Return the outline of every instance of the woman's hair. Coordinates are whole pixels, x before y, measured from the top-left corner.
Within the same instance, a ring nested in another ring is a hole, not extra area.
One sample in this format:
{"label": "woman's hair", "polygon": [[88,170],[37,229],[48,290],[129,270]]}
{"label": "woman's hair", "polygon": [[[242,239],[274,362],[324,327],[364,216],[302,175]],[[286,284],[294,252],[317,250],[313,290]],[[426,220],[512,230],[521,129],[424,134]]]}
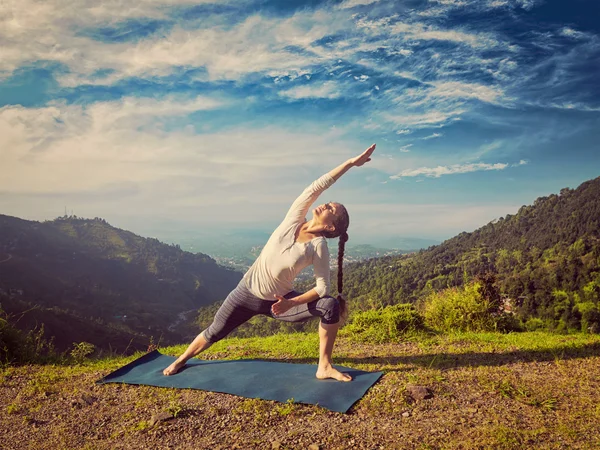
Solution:
{"label": "woman's hair", "polygon": [[347,313],[347,309],[346,300],[342,297],[343,287],[343,261],[345,248],[345,244],[349,238],[347,232],[349,225],[349,216],[347,210],[343,205],[339,204],[338,213],[333,221],[334,231],[330,232],[328,231],[323,233],[324,237],[329,238],[334,238],[339,237],[338,254],[338,281],[337,285],[338,293],[337,299],[339,303],[341,320],[345,320]]}

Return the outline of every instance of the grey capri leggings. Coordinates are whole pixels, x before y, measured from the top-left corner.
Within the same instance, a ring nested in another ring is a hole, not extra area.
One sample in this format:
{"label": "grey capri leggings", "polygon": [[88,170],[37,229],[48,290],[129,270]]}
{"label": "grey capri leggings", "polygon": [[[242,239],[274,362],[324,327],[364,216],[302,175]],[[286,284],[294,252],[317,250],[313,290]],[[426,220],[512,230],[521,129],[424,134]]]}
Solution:
{"label": "grey capri leggings", "polygon": [[[227,297],[216,314],[211,325],[202,333],[207,342],[213,343],[222,339],[236,328],[254,316],[260,314],[288,322],[303,322],[313,317],[320,317],[323,324],[333,324],[338,323],[340,318],[339,303],[337,299],[329,296],[304,304],[294,307],[280,315],[274,316],[271,311],[271,307],[277,300],[265,300],[254,296],[247,287],[243,278],[238,285]],[[285,298],[291,298],[301,295],[294,290],[284,295]]]}

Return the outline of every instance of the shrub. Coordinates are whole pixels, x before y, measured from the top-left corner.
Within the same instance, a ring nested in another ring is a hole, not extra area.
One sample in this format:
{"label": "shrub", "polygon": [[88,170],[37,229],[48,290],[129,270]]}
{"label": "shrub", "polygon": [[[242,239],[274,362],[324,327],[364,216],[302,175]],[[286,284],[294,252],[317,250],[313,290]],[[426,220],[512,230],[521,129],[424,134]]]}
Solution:
{"label": "shrub", "polygon": [[44,325],[27,332],[20,330],[13,324],[12,317],[0,309],[0,364],[44,363],[44,362],[57,360],[59,358],[55,351],[54,345],[52,339],[48,340],[44,338]]}
{"label": "shrub", "polygon": [[74,347],[72,351],[71,350],[71,355],[75,360],[79,364],[83,363],[84,359],[95,351],[95,347],[93,344],[86,342],[82,342],[78,343],[73,343]]}
{"label": "shrub", "polygon": [[0,361],[7,364],[19,359],[19,356],[25,344],[25,339],[21,332],[4,318],[0,317]]}
{"label": "shrub", "polygon": [[412,304],[397,304],[399,305],[387,306],[381,309],[358,312],[353,315],[349,324],[343,328],[343,334],[359,341],[380,343],[396,341],[402,337],[420,330],[424,330],[423,319]]}
{"label": "shrub", "polygon": [[507,333],[510,332],[520,332],[524,331],[524,327],[521,321],[515,315],[508,313],[501,313],[497,315],[493,315],[495,322],[495,330],[498,331]]}
{"label": "shrub", "polygon": [[498,329],[498,320],[499,316],[496,305],[483,297],[480,282],[474,282],[461,287],[450,288],[429,294],[421,304],[426,325],[440,332],[459,331],[494,331]]}
{"label": "shrub", "polygon": [[588,301],[577,304],[574,309],[581,315],[581,331],[586,332],[584,333],[590,332],[594,333],[597,332],[600,324],[600,312],[597,305],[591,301]]}
{"label": "shrub", "polygon": [[542,330],[546,328],[546,325],[542,319],[538,318],[529,318],[525,323],[525,329],[528,331],[537,331]]}

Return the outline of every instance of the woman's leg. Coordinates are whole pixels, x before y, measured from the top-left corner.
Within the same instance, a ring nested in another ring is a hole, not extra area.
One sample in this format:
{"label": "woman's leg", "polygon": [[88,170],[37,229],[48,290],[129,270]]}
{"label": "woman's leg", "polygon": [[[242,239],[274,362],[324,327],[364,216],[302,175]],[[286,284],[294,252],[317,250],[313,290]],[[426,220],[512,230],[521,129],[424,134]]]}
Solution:
{"label": "woman's leg", "polygon": [[317,379],[322,379],[333,378],[340,381],[350,381],[353,379],[350,375],[340,372],[332,366],[332,353],[336,336],[340,325],[340,323],[328,324],[321,322],[319,326],[320,351],[319,356],[319,363],[316,375]]}
{"label": "woman's leg", "polygon": [[[335,341],[340,324],[340,317],[339,304],[338,300],[332,297],[324,297],[315,301],[292,308],[282,315],[274,316],[277,319],[292,322],[300,322],[305,321],[313,317],[320,317],[319,334],[320,343],[319,362],[316,377],[320,379],[332,378],[342,381],[350,381],[353,379],[348,375],[340,372],[332,366],[332,353]],[[293,291],[285,295],[286,298],[291,298],[299,295],[297,292]]]}
{"label": "woman's leg", "polygon": [[210,347],[213,343],[210,343],[204,338],[203,333],[200,333],[189,346],[183,354],[174,362],[170,366],[163,370],[163,374],[167,376],[172,375],[178,372],[185,364],[189,359]]}
{"label": "woman's leg", "polygon": [[214,343],[223,338],[236,328],[261,312],[261,308],[264,301],[253,296],[248,290],[242,280],[238,286],[229,294],[217,312],[210,326],[195,338],[182,355],[174,362],[170,366],[163,370],[164,375],[172,375],[178,372],[190,358],[197,355],[208,348]]}

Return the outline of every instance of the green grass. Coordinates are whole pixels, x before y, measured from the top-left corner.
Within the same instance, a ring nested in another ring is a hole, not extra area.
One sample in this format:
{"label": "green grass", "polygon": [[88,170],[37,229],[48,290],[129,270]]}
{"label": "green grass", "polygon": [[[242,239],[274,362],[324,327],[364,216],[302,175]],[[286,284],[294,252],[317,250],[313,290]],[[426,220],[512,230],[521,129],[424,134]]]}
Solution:
{"label": "green grass", "polygon": [[[488,365],[496,363],[500,359],[544,360],[557,361],[567,358],[594,354],[598,349],[594,346],[600,346],[600,335],[582,334],[561,335],[538,331],[539,332],[503,333],[493,333],[460,332],[448,334],[427,334],[411,335],[406,344],[414,345],[420,351],[415,355],[411,355],[410,360],[414,364],[434,370],[447,368],[456,364],[455,357],[459,357],[459,362]],[[318,361],[318,333],[293,333],[264,337],[242,338],[228,338],[217,343],[201,354],[198,358],[215,359],[262,359],[291,360],[298,362]],[[365,370],[386,370],[385,358],[377,357],[374,365],[366,359],[357,362],[354,349],[358,349],[358,353],[368,353],[369,344],[349,343],[336,349],[334,356],[341,365],[345,359],[352,361],[356,367]],[[126,357],[120,356],[84,360],[78,371],[95,370],[113,370],[142,356],[142,351]],[[161,353],[176,356],[184,352],[188,344],[159,348]],[[67,366],[61,369],[65,374],[78,372],[77,366]],[[4,369],[9,373],[11,368]],[[0,372],[1,379],[4,372]]]}

